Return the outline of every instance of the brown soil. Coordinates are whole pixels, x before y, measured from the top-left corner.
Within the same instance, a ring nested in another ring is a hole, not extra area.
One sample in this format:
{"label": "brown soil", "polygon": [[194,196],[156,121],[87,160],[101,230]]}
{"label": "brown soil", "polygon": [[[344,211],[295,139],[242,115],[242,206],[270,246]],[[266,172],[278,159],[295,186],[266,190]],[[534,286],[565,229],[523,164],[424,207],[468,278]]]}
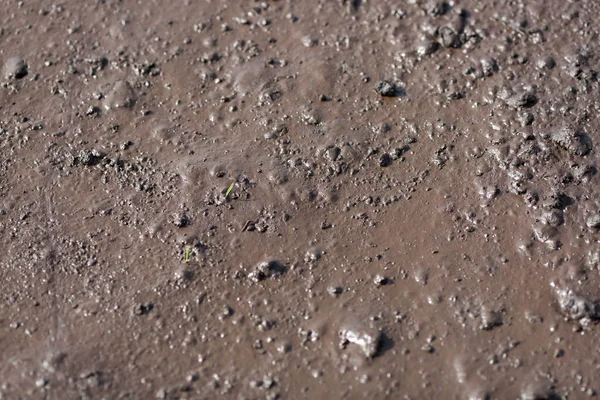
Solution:
{"label": "brown soil", "polygon": [[0,399],[579,399],[597,396],[600,386],[600,199],[597,146],[600,142],[599,34],[600,8],[598,1],[394,1],[378,0],[264,1],[66,0],[59,2],[0,0]]}

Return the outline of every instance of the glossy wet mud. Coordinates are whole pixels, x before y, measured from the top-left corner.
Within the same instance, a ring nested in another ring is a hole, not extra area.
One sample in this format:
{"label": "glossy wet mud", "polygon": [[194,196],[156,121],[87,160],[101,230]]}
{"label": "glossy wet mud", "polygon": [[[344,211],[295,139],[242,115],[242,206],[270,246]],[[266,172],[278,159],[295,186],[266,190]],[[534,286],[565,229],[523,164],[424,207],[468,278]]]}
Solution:
{"label": "glossy wet mud", "polygon": [[65,1],[57,3],[0,0],[0,399],[214,399],[382,398],[405,399],[592,399],[600,388],[600,245],[600,197],[597,147],[600,139],[598,67],[600,5],[594,1],[269,1],[261,2],[191,1]]}

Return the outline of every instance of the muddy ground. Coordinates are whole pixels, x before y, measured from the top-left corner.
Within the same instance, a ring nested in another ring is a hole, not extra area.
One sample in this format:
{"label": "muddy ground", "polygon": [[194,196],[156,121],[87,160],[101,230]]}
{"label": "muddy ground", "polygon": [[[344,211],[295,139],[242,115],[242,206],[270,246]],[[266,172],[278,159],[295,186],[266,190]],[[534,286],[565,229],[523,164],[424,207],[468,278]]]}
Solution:
{"label": "muddy ground", "polygon": [[67,0],[57,2],[0,0],[0,399],[580,399],[597,397],[600,390],[600,185],[598,169],[600,139],[599,42],[600,4],[596,1],[447,1],[323,0],[319,1]]}

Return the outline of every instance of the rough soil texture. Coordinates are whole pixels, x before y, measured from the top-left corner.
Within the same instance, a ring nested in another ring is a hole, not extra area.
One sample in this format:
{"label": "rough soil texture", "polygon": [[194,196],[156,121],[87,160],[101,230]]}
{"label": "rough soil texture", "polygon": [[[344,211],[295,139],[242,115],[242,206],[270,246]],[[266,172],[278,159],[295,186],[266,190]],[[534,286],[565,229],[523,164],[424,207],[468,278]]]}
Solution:
{"label": "rough soil texture", "polygon": [[599,184],[600,106],[600,4],[596,1],[449,1],[323,0],[319,1],[65,0],[60,2],[0,0],[0,399],[579,399],[596,397],[600,387],[600,188]]}

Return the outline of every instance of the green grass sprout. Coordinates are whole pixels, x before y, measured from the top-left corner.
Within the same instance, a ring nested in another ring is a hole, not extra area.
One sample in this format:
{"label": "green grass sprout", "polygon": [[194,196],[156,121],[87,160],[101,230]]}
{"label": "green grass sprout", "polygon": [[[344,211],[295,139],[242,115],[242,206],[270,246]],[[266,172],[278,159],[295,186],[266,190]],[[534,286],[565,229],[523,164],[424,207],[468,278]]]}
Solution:
{"label": "green grass sprout", "polygon": [[185,262],[189,262],[190,258],[190,247],[186,247],[185,252]]}
{"label": "green grass sprout", "polygon": [[225,195],[226,197],[227,198],[228,198],[234,186],[234,183],[231,183],[231,184],[228,188]]}

